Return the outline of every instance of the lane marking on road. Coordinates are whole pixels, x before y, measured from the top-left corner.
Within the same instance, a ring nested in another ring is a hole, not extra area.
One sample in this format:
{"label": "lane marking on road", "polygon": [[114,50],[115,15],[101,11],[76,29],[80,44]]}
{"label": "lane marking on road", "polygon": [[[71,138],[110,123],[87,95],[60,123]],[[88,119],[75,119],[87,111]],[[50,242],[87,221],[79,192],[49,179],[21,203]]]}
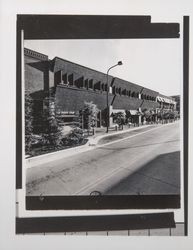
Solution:
{"label": "lane marking on road", "polygon": [[103,177],[98,179],[93,183],[91,183],[87,185],[80,189],[78,190],[80,191],[75,192],[74,195],[77,195],[83,192],[88,190],[88,189],[93,187],[97,185],[98,184],[99,184],[105,180],[106,180],[113,176],[114,174],[119,172],[120,171],[126,170],[122,167],[120,167],[115,169],[109,173],[105,175],[103,175]]}
{"label": "lane marking on road", "polygon": [[[75,191],[74,195],[79,195],[83,192],[84,192],[93,187],[93,188],[97,185],[113,176],[114,174],[119,172],[125,170],[132,172],[134,171],[132,170],[121,167],[119,167],[115,169],[109,173],[105,175],[103,175],[103,177],[98,179],[93,183],[89,183],[91,184],[86,185],[80,189],[76,192]],[[113,141],[115,142],[111,142],[98,146],[94,147],[97,148],[101,148],[107,145],[108,145],[119,142],[126,140],[126,139],[134,137],[138,135],[144,134],[153,130],[159,129],[160,128],[164,128],[161,126],[159,127],[158,127],[142,132],[139,134],[133,135],[119,140]],[[169,123],[168,125],[170,125]]]}
{"label": "lane marking on road", "polygon": [[[121,166],[122,167],[118,167],[107,174],[102,176],[103,177],[98,178],[95,182],[88,184],[84,186],[72,195],[77,195],[83,192],[87,191],[92,188],[93,188],[97,185],[106,180],[110,178],[116,174],[123,171],[124,172],[128,172],[132,173],[136,171],[135,169],[131,169]],[[130,162],[131,164],[135,163],[135,162],[138,157],[137,156]]]}

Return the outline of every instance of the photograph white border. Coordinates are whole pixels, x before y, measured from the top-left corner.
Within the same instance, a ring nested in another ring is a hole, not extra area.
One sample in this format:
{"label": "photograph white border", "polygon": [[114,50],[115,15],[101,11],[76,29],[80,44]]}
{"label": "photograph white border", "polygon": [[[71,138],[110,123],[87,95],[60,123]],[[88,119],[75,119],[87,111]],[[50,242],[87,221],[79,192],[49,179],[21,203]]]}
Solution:
{"label": "photograph white border", "polygon": [[159,14],[164,15],[166,21],[171,21],[177,16],[190,15],[190,60],[189,111],[189,167],[193,162],[193,155],[191,154],[193,133],[192,134],[193,122],[191,114],[193,105],[191,97],[193,93],[192,82],[193,78],[192,71],[192,36],[193,32],[192,27],[192,20],[193,8],[191,0],[178,1],[166,0],[144,0],[143,3],[138,0],[133,1],[129,0],[122,0],[118,1],[110,0],[103,1],[102,5],[96,0],[91,1],[85,0],[72,0],[38,1],[38,3],[21,0],[2,0],[0,4],[0,30],[3,35],[0,42],[1,62],[1,68],[3,71],[0,75],[1,83],[3,83],[3,91],[1,91],[1,98],[2,114],[6,118],[1,121],[1,148],[2,150],[1,163],[2,172],[0,186],[1,198],[2,196],[0,219],[1,219],[0,232],[0,246],[2,250],[12,249],[52,249],[53,245],[57,249],[63,249],[67,247],[71,249],[106,249],[128,249],[129,246],[132,249],[163,249],[191,249],[193,244],[193,216],[191,212],[193,209],[193,201],[192,196],[193,184],[191,180],[193,176],[193,170],[189,168],[189,237],[158,237],[141,238],[129,237],[106,237],[101,236],[100,238],[92,236],[86,239],[84,235],[78,238],[67,236],[62,238],[54,236],[46,237],[36,235],[36,237],[28,236],[21,237],[15,235],[15,102],[15,78],[16,60],[15,56],[16,50],[16,14],[90,14],[99,14],[142,15],[151,15],[155,22],[155,15],[157,20],[164,22],[163,17],[159,20]]}

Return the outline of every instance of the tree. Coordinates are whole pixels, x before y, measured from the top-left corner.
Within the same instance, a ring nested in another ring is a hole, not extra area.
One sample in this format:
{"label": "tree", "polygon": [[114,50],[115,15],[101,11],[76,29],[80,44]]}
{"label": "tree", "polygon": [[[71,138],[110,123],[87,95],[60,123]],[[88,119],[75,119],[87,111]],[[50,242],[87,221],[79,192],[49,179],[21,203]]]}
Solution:
{"label": "tree", "polygon": [[63,145],[68,146],[80,145],[84,143],[85,139],[84,137],[83,130],[79,128],[74,128],[72,131],[63,138],[62,137],[62,141]]}
{"label": "tree", "polygon": [[164,115],[164,119],[171,121],[172,120],[175,118],[175,112],[171,110],[169,110],[165,112]]}
{"label": "tree", "polygon": [[113,114],[113,119],[119,126],[120,127],[124,125],[125,123],[125,114],[122,112],[118,112]]}
{"label": "tree", "polygon": [[131,111],[127,110],[126,109],[125,114],[126,112],[125,119],[126,124],[131,123],[131,117],[132,117],[130,112]]}
{"label": "tree", "polygon": [[143,112],[145,118],[148,123],[152,121],[152,118],[153,114],[151,110],[149,110],[145,109]]}
{"label": "tree", "polygon": [[55,115],[55,100],[52,98],[46,98],[44,101],[45,108],[44,113],[44,117],[43,136],[46,144],[48,144],[52,146],[57,147],[59,146],[62,138],[62,127],[59,122]]}
{"label": "tree", "polygon": [[30,153],[31,148],[32,144],[33,131],[32,120],[33,122],[32,110],[33,100],[29,93],[27,92],[25,92],[25,151],[26,153]]}
{"label": "tree", "polygon": [[99,111],[96,105],[92,102],[85,102],[84,105],[83,109],[79,111],[80,121],[82,129],[87,129],[88,131],[92,128],[94,129],[95,125],[96,127],[97,117],[98,111]]}

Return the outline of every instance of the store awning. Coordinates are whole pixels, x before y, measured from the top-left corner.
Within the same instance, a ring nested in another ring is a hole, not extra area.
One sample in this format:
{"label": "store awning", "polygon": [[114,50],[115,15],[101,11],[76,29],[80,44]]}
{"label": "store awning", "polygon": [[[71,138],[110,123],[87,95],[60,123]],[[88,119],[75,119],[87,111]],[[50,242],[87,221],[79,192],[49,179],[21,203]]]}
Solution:
{"label": "store awning", "polygon": [[133,115],[139,115],[139,111],[137,110],[130,110],[130,114]]}

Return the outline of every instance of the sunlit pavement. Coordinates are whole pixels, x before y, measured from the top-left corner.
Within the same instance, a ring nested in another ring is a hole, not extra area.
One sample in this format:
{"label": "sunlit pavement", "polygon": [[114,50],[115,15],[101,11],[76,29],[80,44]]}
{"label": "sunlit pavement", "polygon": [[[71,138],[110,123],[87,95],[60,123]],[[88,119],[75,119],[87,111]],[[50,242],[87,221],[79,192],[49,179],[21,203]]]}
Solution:
{"label": "sunlit pavement", "polygon": [[180,139],[179,122],[175,122],[167,125],[156,126],[152,126],[124,136],[113,142],[109,140],[95,147],[93,150],[62,159],[33,168],[27,169],[27,195],[88,195],[93,191],[99,191],[102,195],[155,194],[179,194],[180,190]]}

